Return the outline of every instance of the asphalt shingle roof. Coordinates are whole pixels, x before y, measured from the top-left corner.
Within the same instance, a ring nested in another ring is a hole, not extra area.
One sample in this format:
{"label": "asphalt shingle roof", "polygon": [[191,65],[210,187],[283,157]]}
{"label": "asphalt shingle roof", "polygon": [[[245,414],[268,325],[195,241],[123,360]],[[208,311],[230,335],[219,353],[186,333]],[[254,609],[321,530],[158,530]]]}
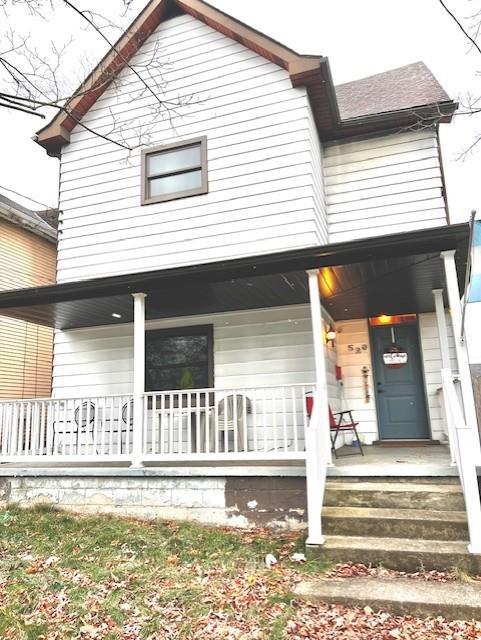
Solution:
{"label": "asphalt shingle roof", "polygon": [[449,101],[450,98],[431,72],[423,62],[416,62],[411,64],[354,81],[336,86],[336,93],[340,114],[342,120],[407,109]]}

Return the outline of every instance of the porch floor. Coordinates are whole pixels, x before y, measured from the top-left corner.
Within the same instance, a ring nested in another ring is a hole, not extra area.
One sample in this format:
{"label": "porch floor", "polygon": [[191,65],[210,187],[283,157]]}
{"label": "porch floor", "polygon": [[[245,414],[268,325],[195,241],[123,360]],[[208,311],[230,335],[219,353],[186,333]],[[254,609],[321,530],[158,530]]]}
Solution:
{"label": "porch floor", "polygon": [[[234,462],[230,461],[208,462],[180,462],[175,465],[159,462],[150,462],[143,468],[130,468],[128,463],[108,462],[95,463],[35,462],[29,461],[28,465],[21,463],[0,463],[0,476],[61,476],[83,476],[87,475],[104,476],[238,476],[305,476],[305,467],[297,461],[244,461]],[[456,466],[451,466],[448,446],[438,445],[419,447],[396,447],[390,448],[365,445],[363,457],[352,446],[345,446],[338,450],[339,457],[328,470],[328,477],[419,476],[457,476]]]}
{"label": "porch floor", "polygon": [[381,447],[373,445],[363,447],[365,456],[361,456],[356,449],[350,446],[345,446],[337,451],[339,457],[333,461],[334,465],[328,469],[328,476],[338,477],[343,476],[353,477],[358,476],[363,477],[382,476],[458,476],[457,466],[451,466],[449,448],[444,445],[433,445],[414,447]]}

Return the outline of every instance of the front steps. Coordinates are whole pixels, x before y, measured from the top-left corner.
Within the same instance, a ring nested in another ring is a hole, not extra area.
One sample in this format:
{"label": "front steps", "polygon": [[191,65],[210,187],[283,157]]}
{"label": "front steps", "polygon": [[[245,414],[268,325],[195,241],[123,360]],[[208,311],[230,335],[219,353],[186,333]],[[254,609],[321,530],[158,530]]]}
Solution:
{"label": "front steps", "polygon": [[341,579],[312,582],[303,582],[297,585],[294,592],[298,597],[314,602],[335,603],[350,607],[364,607],[368,605],[373,609],[387,611],[395,615],[405,615],[423,617],[434,617],[441,616],[448,619],[458,620],[481,619],[481,585],[463,582],[429,582],[405,578],[376,578],[366,577],[360,578]]}
{"label": "front steps", "polygon": [[474,556],[467,551],[468,531],[462,491],[458,478],[389,478],[358,480],[337,478],[327,481],[323,512],[323,531],[327,541],[322,548],[323,554],[333,563],[351,562],[384,567],[406,572],[415,572],[421,569],[442,571],[458,567],[473,573],[481,573],[481,556]]}
{"label": "front steps", "polygon": [[468,531],[466,515],[463,511],[443,511],[416,509],[400,509],[353,507],[324,507],[323,512],[324,531],[326,535],[330,534],[348,536],[355,530],[359,536],[370,536],[391,538],[426,539],[448,541],[468,540]]}

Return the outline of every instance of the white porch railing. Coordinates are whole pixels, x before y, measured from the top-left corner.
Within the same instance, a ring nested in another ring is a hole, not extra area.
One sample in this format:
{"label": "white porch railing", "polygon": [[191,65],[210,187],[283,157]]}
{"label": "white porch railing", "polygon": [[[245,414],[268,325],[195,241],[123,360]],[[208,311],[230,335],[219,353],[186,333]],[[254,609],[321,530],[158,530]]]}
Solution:
{"label": "white porch railing", "polygon": [[99,459],[130,459],[132,443],[131,419],[132,395],[111,395],[79,398],[15,400],[0,402],[0,461],[24,461],[28,459],[48,459],[52,461],[87,461]]}
{"label": "white porch railing", "polygon": [[231,389],[208,388],[143,394],[142,424],[134,425],[134,398],[132,394],[59,399],[10,400],[0,402],[0,462],[48,461],[61,462],[130,461],[134,455],[134,435],[142,434],[141,461],[189,462],[215,460],[301,460],[305,458],[305,434],[308,421],[305,396],[315,388],[312,384],[298,384]]}
{"label": "white porch railing", "polygon": [[255,459],[272,460],[304,457],[307,420],[305,396],[312,391],[314,385],[300,384],[263,387],[216,389],[205,389],[145,394],[144,400],[144,459],[180,460],[225,458],[230,459]]}
{"label": "white porch railing", "polygon": [[452,372],[448,369],[442,369],[442,383],[445,412],[451,441],[452,459],[454,459],[457,465],[464,495],[468,524],[470,543],[468,548],[471,553],[481,553],[481,504],[476,465],[476,458],[478,431],[475,425],[467,425],[463,410],[460,403],[453,379]]}

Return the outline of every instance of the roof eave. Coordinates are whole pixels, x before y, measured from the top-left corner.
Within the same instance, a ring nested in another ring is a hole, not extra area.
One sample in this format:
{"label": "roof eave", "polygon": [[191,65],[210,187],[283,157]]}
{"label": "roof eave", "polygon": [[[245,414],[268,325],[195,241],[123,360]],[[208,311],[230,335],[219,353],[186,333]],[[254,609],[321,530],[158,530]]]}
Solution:
{"label": "roof eave", "polygon": [[321,56],[301,55],[271,38],[235,19],[202,0],[151,0],[96,67],[68,100],[63,110],[56,114],[49,124],[38,131],[34,140],[51,155],[56,156],[60,155],[62,146],[70,143],[70,132],[81,120],[98,98],[108,87],[116,76],[128,63],[130,59],[152,33],[172,6],[178,7],[190,15],[264,56],[268,60],[287,70],[293,83],[304,77],[320,76],[321,63],[326,59]]}
{"label": "roof eave", "polygon": [[57,239],[57,232],[44,221],[40,217],[38,221],[31,218],[22,211],[8,204],[3,202],[0,207],[0,217],[8,222],[19,226],[32,233],[49,241],[49,242],[56,243]]}
{"label": "roof eave", "polygon": [[355,126],[362,124],[370,124],[374,122],[387,122],[393,120],[406,119],[415,120],[423,120],[426,118],[433,119],[439,122],[450,122],[458,106],[457,102],[450,100],[400,109],[390,111],[364,115],[340,120],[339,125],[340,128]]}

